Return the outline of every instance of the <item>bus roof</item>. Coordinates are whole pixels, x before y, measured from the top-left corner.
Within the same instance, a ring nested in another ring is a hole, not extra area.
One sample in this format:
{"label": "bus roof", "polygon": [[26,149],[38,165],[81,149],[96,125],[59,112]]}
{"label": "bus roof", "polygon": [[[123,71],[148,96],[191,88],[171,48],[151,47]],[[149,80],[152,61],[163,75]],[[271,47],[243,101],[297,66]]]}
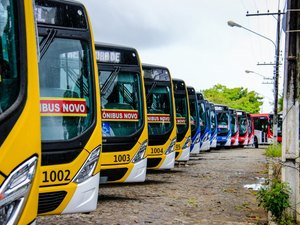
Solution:
{"label": "bus roof", "polygon": [[249,114],[254,117],[258,117],[263,116],[268,117],[272,114],[268,113],[256,113],[252,114]]}
{"label": "bus roof", "polygon": [[187,89],[193,91],[194,94],[196,94],[195,88],[191,86],[187,86]]}
{"label": "bus roof", "polygon": [[110,43],[99,42],[95,41],[95,44],[96,48],[114,48],[122,50],[125,50],[137,52],[137,50],[135,48],[127,46],[114,44]]}
{"label": "bus roof", "polygon": [[220,111],[224,110],[228,111],[229,109],[230,108],[226,105],[222,104],[214,104],[214,107],[216,111]]}
{"label": "bus roof", "polygon": [[197,97],[198,101],[203,101],[204,99],[204,97],[202,93],[198,92],[196,92]]}
{"label": "bus roof", "polygon": [[[185,87],[186,89],[186,85],[184,80],[176,78],[172,78],[173,85],[174,89],[174,91],[185,90],[186,90]],[[181,83],[182,85],[181,87],[177,85],[180,85]]]}
{"label": "bus roof", "polygon": [[142,66],[143,68],[147,68],[151,69],[149,68],[153,69],[151,68],[158,69],[163,69],[168,70],[169,73],[169,69],[167,67],[158,65],[143,63],[142,62]]}
{"label": "bus roof", "polygon": [[140,61],[139,59],[139,55],[136,49],[132,47],[125,46],[113,44],[99,42],[95,42],[96,53],[96,57],[97,63],[101,63],[122,64],[135,65],[135,66],[139,65]]}
{"label": "bus roof", "polygon": [[[144,78],[147,79],[152,79],[158,81],[166,81],[170,82],[171,80],[171,76],[169,71],[167,67],[150,64],[142,64],[142,68],[144,71]],[[156,74],[154,72],[152,72],[156,70],[160,70],[164,72]],[[152,71],[149,74],[148,70]]]}

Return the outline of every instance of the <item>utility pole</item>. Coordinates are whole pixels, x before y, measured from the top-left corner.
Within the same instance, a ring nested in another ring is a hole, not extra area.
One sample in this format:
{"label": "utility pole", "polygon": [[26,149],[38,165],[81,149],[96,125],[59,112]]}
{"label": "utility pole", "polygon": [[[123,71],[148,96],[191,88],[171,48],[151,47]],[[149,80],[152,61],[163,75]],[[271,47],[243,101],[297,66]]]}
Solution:
{"label": "utility pole", "polygon": [[277,24],[277,39],[276,44],[277,46],[275,54],[276,59],[275,64],[274,84],[274,108],[273,127],[273,143],[276,144],[277,144],[278,129],[278,89],[279,71],[279,63],[280,45],[280,27],[281,17],[280,10],[278,11]]}
{"label": "utility pole", "polygon": [[287,0],[286,29],[285,58],[284,81],[284,99],[283,116],[282,160],[283,164],[282,171],[282,181],[288,183],[291,189],[290,199],[291,201],[291,207],[290,214],[296,221],[300,222],[299,214],[300,210],[299,199],[299,129],[299,108],[300,76],[299,72],[300,68],[300,0]]}
{"label": "utility pole", "polygon": [[275,66],[274,71],[275,69],[274,76],[274,105],[273,114],[274,112],[273,119],[273,143],[276,144],[277,144],[278,129],[278,88],[279,72],[279,68],[280,48],[280,31],[281,25],[280,27],[281,21],[281,14],[283,14],[279,9],[277,13],[265,13],[249,14],[248,11],[246,16],[254,16],[277,15],[277,35],[275,49]]}

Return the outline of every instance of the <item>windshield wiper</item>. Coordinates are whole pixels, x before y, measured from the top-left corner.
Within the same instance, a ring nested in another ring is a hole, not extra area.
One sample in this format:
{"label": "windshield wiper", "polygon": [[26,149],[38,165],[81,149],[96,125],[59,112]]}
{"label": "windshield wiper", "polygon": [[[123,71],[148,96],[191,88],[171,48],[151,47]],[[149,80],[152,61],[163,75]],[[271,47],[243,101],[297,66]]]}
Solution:
{"label": "windshield wiper", "polygon": [[48,49],[51,44],[53,40],[56,35],[57,31],[52,28],[48,33],[46,37],[40,42],[40,58],[42,58]]}
{"label": "windshield wiper", "polygon": [[110,74],[107,79],[104,83],[102,87],[101,88],[100,93],[101,91],[101,96],[105,96],[106,94],[106,93],[113,83],[117,76],[120,70],[120,67],[115,67],[115,68]]}
{"label": "windshield wiper", "polygon": [[157,86],[157,82],[155,80],[154,82],[149,89],[148,93],[146,97],[146,100],[148,100],[150,96],[152,90]]}
{"label": "windshield wiper", "polygon": [[162,72],[157,74],[153,77],[154,82],[149,89],[148,93],[146,97],[146,100],[148,100],[150,96],[151,92],[157,85],[157,81],[155,81],[156,78],[161,75],[165,73]]}

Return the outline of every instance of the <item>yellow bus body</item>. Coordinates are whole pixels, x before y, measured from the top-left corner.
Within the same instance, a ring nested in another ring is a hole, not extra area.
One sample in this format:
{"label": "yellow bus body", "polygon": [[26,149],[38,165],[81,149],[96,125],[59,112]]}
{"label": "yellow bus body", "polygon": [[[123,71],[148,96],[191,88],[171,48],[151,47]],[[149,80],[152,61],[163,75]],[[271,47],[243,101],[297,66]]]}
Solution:
{"label": "yellow bus body", "polygon": [[[128,48],[123,46],[118,46],[107,44],[96,43],[96,52],[99,49],[104,48],[108,49],[113,48],[115,52],[125,50],[133,51],[135,56],[137,58],[140,76],[142,93],[141,94],[143,110],[142,118],[144,122],[144,126],[138,139],[134,145],[131,149],[127,150],[122,149],[122,147],[116,151],[102,151],[101,158],[101,162],[100,183],[113,183],[136,182],[141,182],[145,181],[146,177],[147,162],[146,153],[146,149],[142,160],[135,163],[132,160],[142,147],[147,145],[148,139],[148,133],[146,111],[145,91],[143,78],[142,65],[138,54],[136,50],[132,48]],[[101,70],[101,62],[98,61],[98,69]],[[114,111],[118,112],[126,111],[126,110],[116,109]],[[106,178],[111,176],[116,179],[111,180]],[[103,145],[110,141],[103,141]],[[102,115],[102,122],[102,124],[105,120]],[[102,109],[102,114],[105,110]],[[128,137],[129,140],[131,137]],[[115,144],[116,147],[118,144]],[[119,172],[124,171],[126,172]]]}
{"label": "yellow bus body", "polygon": [[[38,69],[36,40],[33,5],[32,0],[26,0],[22,1],[17,1],[19,5],[19,10],[23,11],[25,12],[20,15],[18,23],[21,24],[26,32],[26,38],[25,46],[19,46],[25,48],[27,61],[23,60],[26,64],[26,74],[21,74],[26,77],[27,84],[26,89],[27,91],[24,106],[14,125],[5,139],[0,148],[0,188],[4,183],[6,178],[10,176],[20,165],[30,158],[34,156],[38,159],[34,177],[33,178],[27,197],[21,207],[20,211],[14,220],[10,220],[8,224],[30,224],[34,222],[37,216],[38,200],[38,192],[40,169],[41,143],[40,132],[39,95]],[[2,200],[0,196],[0,205]],[[5,122],[0,124],[1,127]],[[24,18],[20,17],[24,14]],[[22,69],[20,72],[24,72]]]}
{"label": "yellow bus body", "polygon": [[[82,6],[85,10],[87,18],[89,31],[91,39],[90,38],[90,43],[92,54],[92,68],[94,83],[94,89],[95,96],[93,96],[95,105],[93,105],[96,116],[94,129],[85,146],[76,146],[82,149],[76,158],[72,162],[68,163],[53,165],[41,165],[41,178],[39,190],[40,198],[42,196],[46,196],[43,201],[39,200],[39,210],[38,215],[44,216],[47,215],[53,215],[73,213],[77,213],[90,212],[95,210],[97,206],[98,193],[99,189],[99,176],[101,165],[99,156],[96,166],[91,175],[93,180],[88,184],[86,180],[79,184],[73,180],[89,157],[93,150],[100,148],[100,154],[101,156],[102,135],[100,111],[100,100],[100,96],[96,57],[95,58],[94,38],[92,28],[88,14],[84,6]],[[59,199],[60,203],[55,207],[51,208],[44,208],[44,204],[47,204],[47,198],[51,198],[51,193],[60,193],[65,192],[65,196]],[[61,172],[69,171],[63,175],[64,177],[68,176],[71,181],[57,180],[51,181],[51,172],[57,175]]]}
{"label": "yellow bus body", "polygon": [[[177,135],[177,140],[175,146],[175,150],[176,154],[175,161],[179,162],[181,161],[185,162],[189,160],[190,153],[191,137],[190,115],[189,103],[187,87],[185,84],[185,97],[187,101],[187,118],[186,122],[188,126],[188,128],[182,140],[180,142]],[[176,117],[176,123],[178,126],[178,119],[182,118],[177,116]],[[176,91],[174,90],[175,102],[176,100]],[[184,81],[180,80],[180,81],[184,83]],[[173,79],[176,80],[178,79]]]}
{"label": "yellow bus body", "polygon": [[[172,98],[173,122],[174,125],[172,130],[167,140],[164,144],[160,145],[151,145],[151,146],[148,144],[146,152],[147,154],[148,163],[147,168],[157,170],[170,169],[174,168],[175,158],[175,150],[174,152],[175,147],[174,142],[176,139],[176,116],[175,118],[176,112],[175,108],[174,91],[173,86],[172,79],[171,75],[166,67],[162,67],[153,65],[149,65],[145,64],[146,68],[159,69],[167,70],[169,75],[172,94],[171,98]],[[166,154],[164,153],[170,148],[171,148],[170,153]],[[153,160],[155,165],[151,165],[151,160]],[[152,114],[148,114],[149,117]],[[158,165],[157,161],[159,161]]]}

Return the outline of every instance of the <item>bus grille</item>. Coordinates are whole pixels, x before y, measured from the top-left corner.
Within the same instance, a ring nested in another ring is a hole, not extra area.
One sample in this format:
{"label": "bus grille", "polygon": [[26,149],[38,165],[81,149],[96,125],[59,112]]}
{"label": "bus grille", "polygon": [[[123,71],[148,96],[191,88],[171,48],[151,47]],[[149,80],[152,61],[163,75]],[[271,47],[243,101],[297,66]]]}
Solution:
{"label": "bus grille", "polygon": [[163,159],[159,158],[148,158],[147,161],[147,167],[152,168],[153,167],[157,167],[161,161]]}
{"label": "bus grille", "polygon": [[42,155],[42,162],[41,162],[43,166],[50,165],[64,164],[72,162],[77,156],[81,153],[82,149],[76,149],[74,150],[59,151],[43,152]]}
{"label": "bus grille", "polygon": [[61,191],[57,192],[39,193],[39,201],[38,210],[38,214],[40,214],[53,211],[54,210],[59,206],[64,199],[67,194],[68,193],[64,191]]}
{"label": "bus grille", "polygon": [[106,177],[107,179],[107,181],[115,181],[119,180],[124,177],[126,173],[129,170],[126,168],[120,168],[118,169],[109,169],[101,170],[100,172],[100,176],[102,177]]}

